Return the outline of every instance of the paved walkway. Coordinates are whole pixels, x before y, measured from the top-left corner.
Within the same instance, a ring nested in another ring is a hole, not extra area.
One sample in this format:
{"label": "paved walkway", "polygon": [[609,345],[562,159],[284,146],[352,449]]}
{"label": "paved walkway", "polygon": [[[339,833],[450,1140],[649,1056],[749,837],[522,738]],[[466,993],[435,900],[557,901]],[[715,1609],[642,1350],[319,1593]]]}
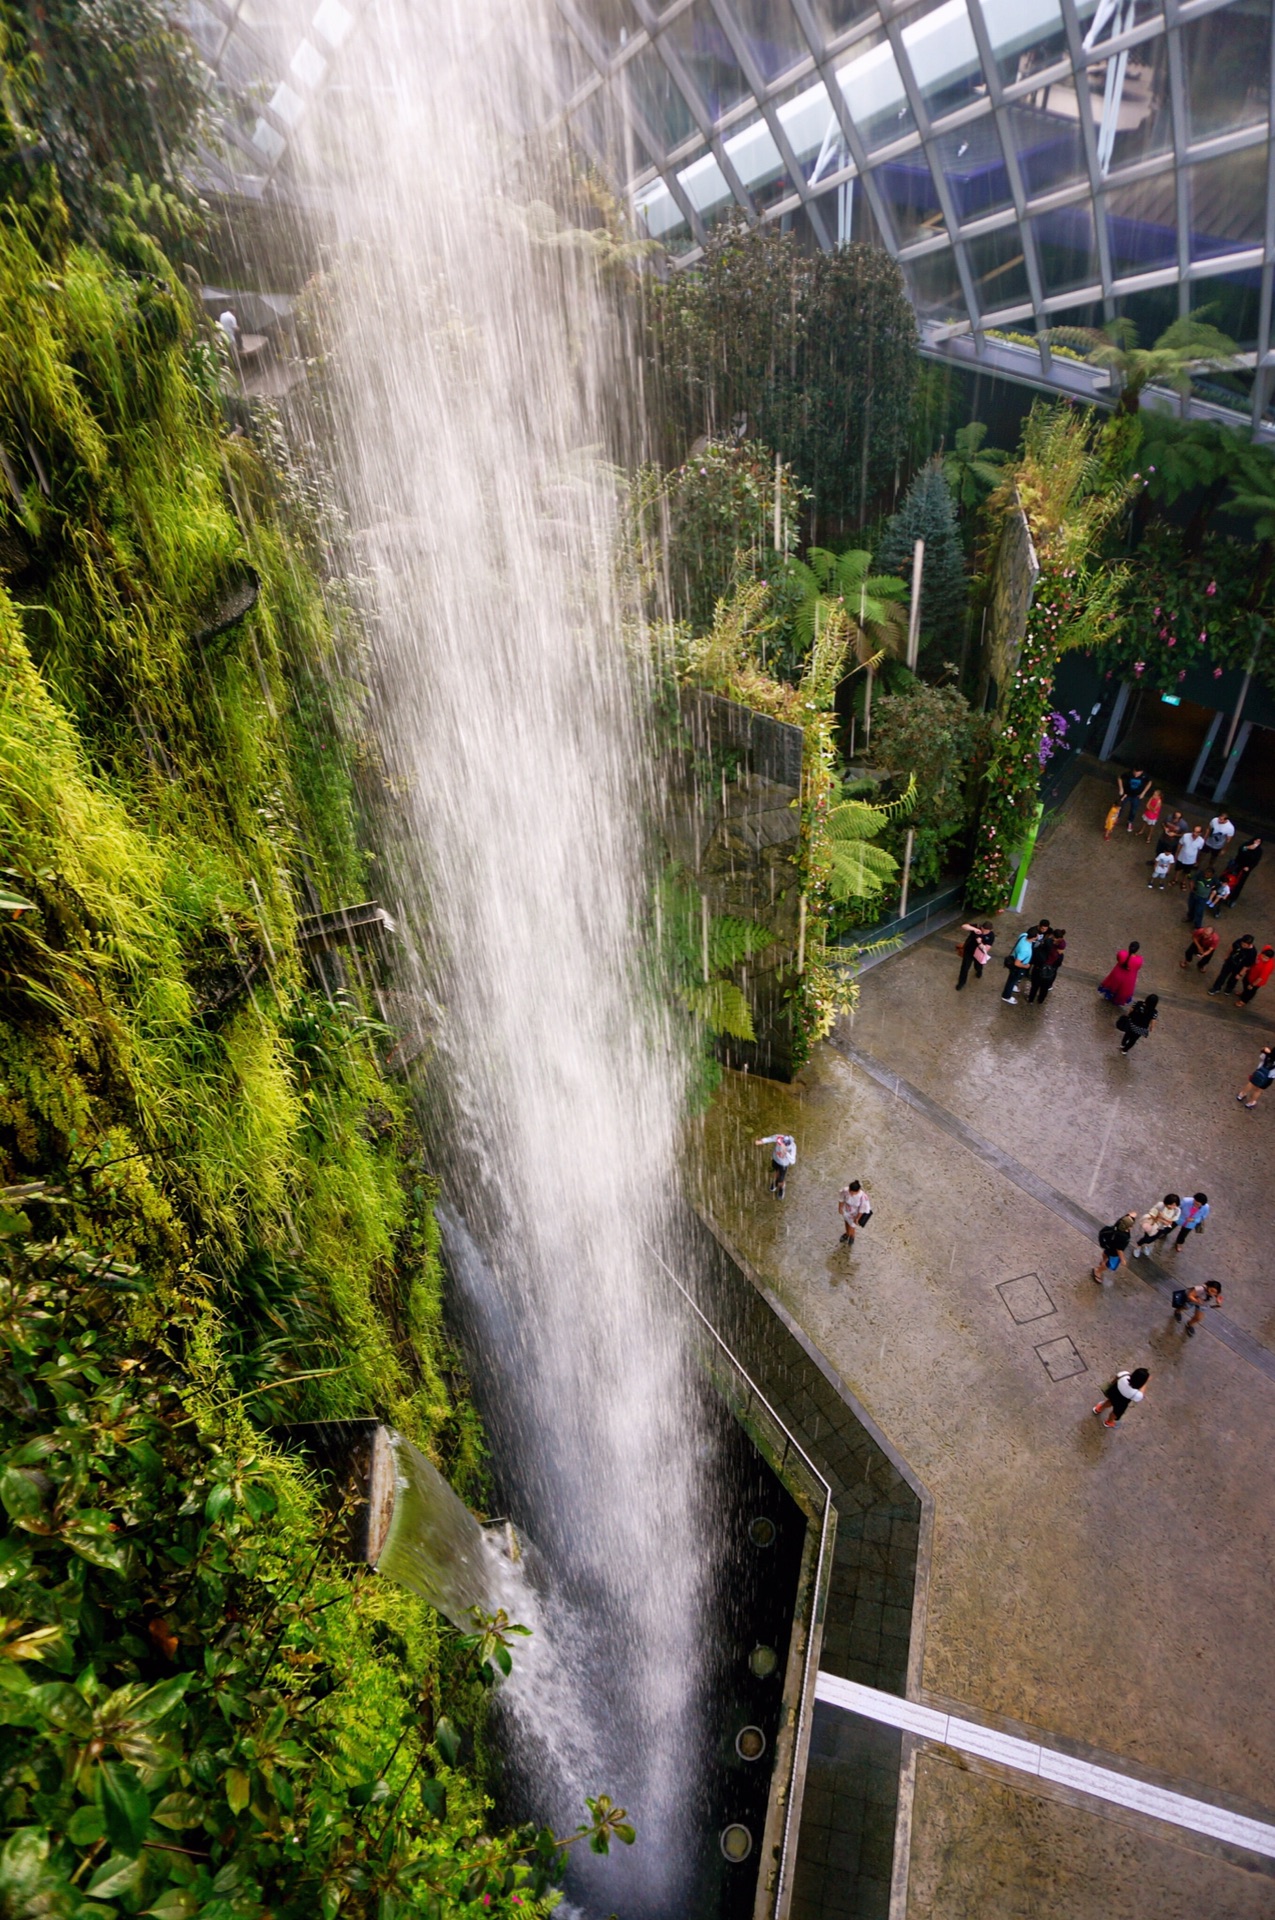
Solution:
{"label": "paved walkway", "polygon": [[[792,1087],[732,1076],[704,1124],[706,1197],[716,1216],[928,1487],[936,1505],[919,1699],[1020,1733],[1102,1752],[1191,1796],[1269,1821],[1275,1806],[1275,1667],[1268,1655],[1274,1550],[1268,1457],[1275,1388],[1267,1367],[1275,1326],[1266,1252],[1273,1224],[1266,1170],[1275,1106],[1245,1115],[1231,1096],[1266,1030],[1255,1010],[1219,1009],[1175,963],[1187,936],[1178,895],[1147,892],[1140,846],[1100,838],[1105,791],[1085,780],[1038,860],[1024,915],[1003,917],[1006,931],[1042,914],[1068,926],[1069,962],[1046,1008],[1001,1005],[999,969],[957,997],[951,937],[938,935],[867,975],[858,1014]],[[1138,1265],[1108,1290],[1092,1286],[1093,1223],[1202,1185],[1215,1203],[1214,1222],[1166,1271],[1225,1280],[1228,1325],[1186,1342]],[[1129,937],[1143,940],[1147,985],[1168,995],[1156,1035],[1124,1058],[1094,984]],[[918,1881],[934,1892],[948,1832],[970,1831],[946,1773],[918,1770],[914,1842]],[[1089,1411],[1118,1365],[1150,1365],[1151,1393],[1112,1434]],[[837,1247],[836,1189],[855,1174],[869,1186],[878,1212],[852,1253]],[[785,1203],[769,1200],[757,1134],[794,1132],[801,1155]],[[1228,931],[1275,935],[1275,848]],[[1207,1879],[1195,1894],[1215,1920],[1265,1911]],[[1007,1872],[980,1915],[1026,1914]],[[1079,1848],[1106,1818],[1069,1810]],[[975,1825],[984,1853],[998,1827],[985,1796]],[[1023,1826],[1005,1810],[1007,1849]],[[1157,1914],[1130,1898],[1120,1911]]]}

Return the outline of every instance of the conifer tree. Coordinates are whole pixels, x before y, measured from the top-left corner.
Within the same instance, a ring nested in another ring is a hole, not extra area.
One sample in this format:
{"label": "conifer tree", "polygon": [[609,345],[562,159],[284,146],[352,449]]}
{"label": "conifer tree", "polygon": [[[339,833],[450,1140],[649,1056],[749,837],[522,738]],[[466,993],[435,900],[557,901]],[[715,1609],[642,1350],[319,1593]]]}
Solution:
{"label": "conifer tree", "polygon": [[898,510],[887,522],[875,560],[875,571],[911,581],[915,540],[925,541],[921,602],[920,630],[923,641],[947,653],[959,646],[968,590],[965,564],[951,489],[943,473],[941,459],[934,458],[915,475]]}

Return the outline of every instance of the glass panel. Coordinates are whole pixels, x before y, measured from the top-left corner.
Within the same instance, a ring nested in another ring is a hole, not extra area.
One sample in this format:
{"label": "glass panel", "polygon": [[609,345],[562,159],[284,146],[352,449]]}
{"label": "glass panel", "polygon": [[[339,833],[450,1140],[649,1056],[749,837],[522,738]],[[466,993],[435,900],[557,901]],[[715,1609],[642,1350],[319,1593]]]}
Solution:
{"label": "glass panel", "polygon": [[943,231],[944,227],[937,190],[924,151],[918,148],[895,158],[874,169],[874,178],[890,209],[901,244],[922,237],[925,233]]}
{"label": "glass panel", "polygon": [[836,172],[847,164],[850,158],[841,128],[826,90],[821,81],[814,79],[800,82],[787,94],[776,97],[774,110],[805,177],[814,182]]}
{"label": "glass panel", "polygon": [[695,6],[666,29],[666,36],[681,56],[713,119],[717,120],[751,96],[751,89],[737,62],[722,28],[705,0],[696,0]]}
{"label": "glass panel", "polygon": [[1265,222],[1268,147],[1265,141],[1258,146],[1192,166],[1188,171],[1191,258],[1199,259],[1262,244]]}
{"label": "glass panel", "polygon": [[687,249],[693,244],[692,231],[663,179],[658,179],[639,190],[634,199],[634,210],[640,225],[652,239],[658,240],[674,254]]}
{"label": "glass panel", "polygon": [[1065,208],[1055,209],[1034,218],[1032,224],[1036,242],[1045,297],[1102,284],[1097,250],[1094,214],[1091,204],[1087,201]]}
{"label": "glass panel", "polygon": [[618,52],[641,27],[641,23],[634,12],[629,0],[576,0],[579,12],[588,25],[608,58]]}
{"label": "glass panel", "polygon": [[688,199],[708,225],[735,205],[733,196],[715,157],[709,151],[679,170],[677,177]]}
{"label": "glass panel", "polygon": [[905,273],[912,289],[913,303],[919,319],[936,321],[965,319],[967,315],[953,253],[949,249],[905,264]]}
{"label": "glass panel", "polygon": [[1150,179],[1109,191],[1104,197],[1113,277],[1128,277],[1177,264],[1177,232],[1175,175],[1167,169]]}
{"label": "glass panel", "polygon": [[966,242],[966,253],[975,285],[975,294],[982,312],[1014,306],[1030,298],[1022,235],[1017,226],[1011,226]]}
{"label": "glass panel", "polygon": [[1189,138],[1194,143],[1237,127],[1265,121],[1268,115],[1271,15],[1269,4],[1260,7],[1228,6],[1180,29],[1187,83]]}
{"label": "glass panel", "polygon": [[1029,199],[1058,189],[1074,181],[1088,182],[1074,89],[1044,88],[1033,105],[1021,100],[1005,110],[1026,193]]}
{"label": "glass panel", "polygon": [[588,151],[599,159],[613,180],[630,179],[648,165],[650,159],[623,111],[619,101],[608,88],[599,88],[568,117],[568,122]]}
{"label": "glass panel", "polygon": [[981,0],[981,9],[1002,84],[1008,86],[1028,81],[1032,75],[1067,58],[1066,40],[1059,0]]}
{"label": "glass panel", "polygon": [[835,77],[841,88],[847,107],[868,150],[872,151],[902,138],[915,131],[915,124],[893,53],[883,33],[876,33],[856,42],[847,61],[837,67]]}
{"label": "glass panel", "polygon": [[561,100],[568,100],[584,82],[597,71],[593,62],[560,15],[555,12],[547,20],[547,33],[552,69]]}
{"label": "glass panel", "polygon": [[1169,95],[1167,36],[1163,36],[1089,69],[1091,102],[1094,110],[1099,171],[1105,173],[1172,149],[1172,120]]}
{"label": "glass panel", "polygon": [[1231,337],[1242,351],[1253,351],[1257,347],[1260,311],[1261,269],[1253,268],[1237,274],[1212,276],[1190,282],[1189,293],[1192,311]]}
{"label": "glass panel", "polygon": [[995,121],[990,114],[935,138],[932,149],[949,189],[958,217],[962,223],[981,218],[1010,206],[1012,202],[1009,177]]}
{"label": "glass panel", "polygon": [[671,150],[688,138],[697,129],[694,116],[670,70],[655,48],[648,48],[639,53],[624,66],[616,81],[616,85],[627,85],[635,107],[655,137],[664,143],[664,151]]}
{"label": "glass panel", "polygon": [[812,10],[817,24],[823,33],[826,44],[877,12],[874,0],[813,0]]}
{"label": "glass panel", "polygon": [[208,64],[215,66],[227,35],[227,28],[224,22],[198,0],[190,0],[185,12],[185,24],[201,55]]}
{"label": "glass panel", "polygon": [[902,38],[917,86],[931,120],[941,118],[987,93],[977,48],[964,0],[926,0],[907,14],[902,31]]}
{"label": "glass panel", "polygon": [[733,0],[733,12],[743,32],[751,54],[764,80],[773,81],[803,58],[808,58],[810,51],[790,6],[777,6],[773,0]]}
{"label": "glass panel", "polygon": [[761,209],[772,205],[792,192],[794,187],[765,118],[759,112],[737,130],[733,128],[729,136],[722,141],[723,148],[743,183]]}

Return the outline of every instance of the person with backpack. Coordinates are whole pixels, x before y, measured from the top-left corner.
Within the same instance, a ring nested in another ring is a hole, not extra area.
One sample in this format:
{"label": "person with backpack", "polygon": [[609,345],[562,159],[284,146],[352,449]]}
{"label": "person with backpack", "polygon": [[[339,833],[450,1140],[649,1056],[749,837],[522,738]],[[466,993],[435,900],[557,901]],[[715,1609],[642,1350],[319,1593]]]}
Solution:
{"label": "person with backpack", "polygon": [[[1254,1108],[1275,1077],[1275,1043],[1271,1043],[1262,1050],[1256,1067],[1236,1096],[1237,1101],[1249,1110]],[[1251,1090],[1251,1098],[1246,1096],[1246,1089]]]}
{"label": "person with backpack", "polygon": [[1177,1237],[1171,1250],[1177,1254],[1190,1235],[1203,1229],[1211,1211],[1207,1196],[1204,1192],[1198,1192],[1181,1203]]}
{"label": "person with backpack", "polygon": [[972,965],[976,977],[981,979],[985,965],[990,958],[996,934],[988,922],[965,923],[961,930],[967,936],[961,947],[961,965],[956,990],[962,990],[967,980]]}
{"label": "person with backpack", "polygon": [[1104,1409],[1110,1409],[1102,1425],[1113,1429],[1123,1417],[1129,1406],[1144,1399],[1150,1371],[1143,1366],[1132,1370],[1121,1370],[1105,1390],[1104,1397],[1093,1409],[1095,1416],[1103,1414]]}
{"label": "person with backpack", "polygon": [[1211,1279],[1202,1286],[1196,1286],[1189,1289],[1175,1289],[1172,1296],[1173,1317],[1176,1324],[1181,1324],[1184,1313],[1191,1309],[1184,1331],[1186,1337],[1192,1337],[1206,1307],[1216,1309],[1221,1307],[1223,1298],[1221,1283]]}
{"label": "person with backpack", "polygon": [[839,1243],[853,1246],[857,1230],[867,1224],[873,1213],[869,1197],[858,1179],[849,1182],[840,1192],[838,1203],[838,1214],[843,1225]]}
{"label": "person with backpack", "polygon": [[1135,1212],[1129,1211],[1113,1224],[1099,1229],[1098,1242],[1102,1256],[1101,1264],[1092,1269],[1092,1278],[1098,1285],[1108,1285],[1112,1283],[1107,1276],[1127,1265],[1126,1254],[1137,1217]]}
{"label": "person with backpack", "polygon": [[1268,981],[1275,970],[1275,946],[1266,945],[1249,963],[1244,973],[1242,989],[1234,1002],[1237,1006],[1248,1005],[1262,986]]}
{"label": "person with backpack", "polygon": [[1180,1196],[1175,1193],[1169,1193],[1141,1218],[1142,1235],[1133,1249],[1133,1257],[1141,1257],[1146,1249],[1166,1238],[1177,1224],[1180,1216],[1181,1204]]}
{"label": "person with backpack", "polygon": [[1224,958],[1217,978],[1208,991],[1211,996],[1221,995],[1247,968],[1257,953],[1254,936],[1247,933],[1232,942],[1229,952]]}
{"label": "person with backpack", "polygon": [[1117,1028],[1124,1034],[1119,1048],[1122,1053],[1129,1054],[1140,1039],[1148,1037],[1158,1017],[1158,995],[1150,994],[1123,1013],[1117,1023]]}
{"label": "person with backpack", "polygon": [[782,1132],[772,1136],[764,1136],[755,1141],[756,1145],[771,1144],[773,1148],[770,1189],[776,1199],[782,1200],[785,1196],[786,1178],[796,1159],[796,1145],[793,1137]]}
{"label": "person with backpack", "polygon": [[1034,950],[1030,972],[1030,987],[1028,1003],[1044,1003],[1054,984],[1065,955],[1066,943],[1065,929],[1050,929],[1039,942]]}

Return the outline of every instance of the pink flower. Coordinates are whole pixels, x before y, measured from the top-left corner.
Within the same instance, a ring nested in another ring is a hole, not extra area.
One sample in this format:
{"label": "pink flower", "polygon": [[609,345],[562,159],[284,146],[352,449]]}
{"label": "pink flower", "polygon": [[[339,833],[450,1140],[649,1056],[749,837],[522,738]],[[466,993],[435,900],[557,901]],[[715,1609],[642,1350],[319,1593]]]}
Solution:
{"label": "pink flower", "polygon": [[1179,671],[1177,678],[1178,678],[1179,682],[1185,679],[1186,675],[1186,670],[1184,669]]}
{"label": "pink flower", "polygon": [[1157,605],[1153,611],[1153,617],[1157,618],[1161,616],[1161,608]]}
{"label": "pink flower", "polygon": [[1223,669],[1219,666],[1214,669],[1213,678],[1219,678],[1222,676]]}
{"label": "pink flower", "polygon": [[1145,662],[1140,661],[1134,663],[1134,673],[1140,675],[1144,670]]}
{"label": "pink flower", "polygon": [[1206,596],[1215,596],[1217,589],[1216,581],[1211,581],[1206,588]]}
{"label": "pink flower", "polygon": [[1167,641],[1167,646],[1172,647],[1176,645],[1176,637],[1169,637]]}
{"label": "pink flower", "polygon": [[1198,637],[1199,643],[1203,644],[1207,639],[1207,630],[1202,630]]}

